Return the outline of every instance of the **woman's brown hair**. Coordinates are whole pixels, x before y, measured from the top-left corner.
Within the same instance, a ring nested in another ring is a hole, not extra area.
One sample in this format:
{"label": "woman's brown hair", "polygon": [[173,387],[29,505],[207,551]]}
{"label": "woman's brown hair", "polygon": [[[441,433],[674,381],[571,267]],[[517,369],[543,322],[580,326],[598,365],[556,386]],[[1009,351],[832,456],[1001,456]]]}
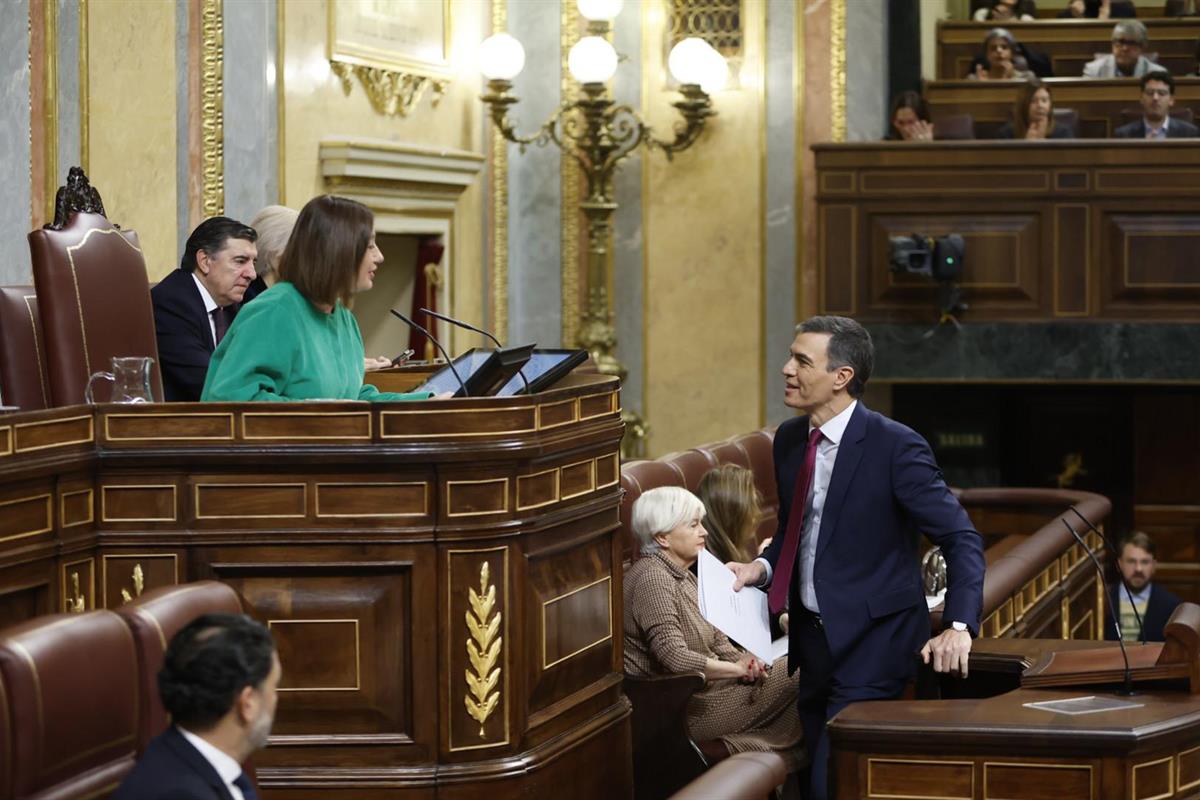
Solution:
{"label": "woman's brown hair", "polygon": [[708,533],[706,550],[723,562],[735,561],[742,562],[750,561],[755,555],[756,545],[754,537],[758,521],[761,496],[755,487],[753,472],[743,467],[732,464],[727,464],[709,471],[701,480],[696,493],[706,508],[704,526]]}
{"label": "woman's brown hair", "polygon": [[367,207],[353,200],[332,195],[321,195],[310,200],[301,210],[278,266],[279,279],[291,283],[310,303],[322,305],[348,304],[356,290],[358,270],[374,232],[374,216]]}
{"label": "woman's brown hair", "polygon": [[[1050,89],[1037,77],[1031,77],[1019,87],[1014,109],[1014,139],[1024,139],[1030,124],[1029,109],[1036,92],[1044,88],[1049,96]],[[1051,94],[1051,103],[1050,114],[1047,121],[1046,138],[1050,138],[1055,128],[1055,122],[1053,114],[1053,99]]]}

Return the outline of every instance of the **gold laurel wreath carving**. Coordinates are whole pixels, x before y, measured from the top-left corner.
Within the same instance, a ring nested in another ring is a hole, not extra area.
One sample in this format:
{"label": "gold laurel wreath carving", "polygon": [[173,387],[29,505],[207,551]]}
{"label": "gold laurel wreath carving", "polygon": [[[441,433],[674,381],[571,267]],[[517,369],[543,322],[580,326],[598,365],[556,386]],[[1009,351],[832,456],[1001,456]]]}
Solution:
{"label": "gold laurel wreath carving", "polygon": [[144,589],[144,572],[140,563],[136,563],[132,572],[132,580],[134,590],[132,594],[124,587],[120,591],[123,601],[127,603],[136,597],[140,597],[143,593]]}
{"label": "gold laurel wreath carving", "polygon": [[431,103],[436,108],[449,82],[419,75],[360,65],[353,65],[338,61],[331,61],[331,69],[341,80],[344,94],[349,96],[353,86],[352,77],[357,77],[365,90],[372,106],[377,112],[390,116],[406,116],[421,98],[428,87],[432,89]]}
{"label": "gold laurel wreath carving", "polygon": [[501,651],[502,639],[498,634],[501,622],[501,614],[495,610],[496,589],[494,584],[489,585],[489,564],[485,561],[480,568],[479,593],[468,587],[469,610],[464,614],[469,634],[466,645],[471,668],[464,672],[469,691],[463,698],[469,715],[480,724],[479,737],[485,738],[485,724],[499,703],[501,693],[496,689],[502,669],[496,665]]}
{"label": "gold laurel wreath carving", "polygon": [[76,571],[71,572],[71,581],[72,587],[71,594],[67,599],[67,613],[84,613],[86,610],[86,598],[81,594],[79,573]]}

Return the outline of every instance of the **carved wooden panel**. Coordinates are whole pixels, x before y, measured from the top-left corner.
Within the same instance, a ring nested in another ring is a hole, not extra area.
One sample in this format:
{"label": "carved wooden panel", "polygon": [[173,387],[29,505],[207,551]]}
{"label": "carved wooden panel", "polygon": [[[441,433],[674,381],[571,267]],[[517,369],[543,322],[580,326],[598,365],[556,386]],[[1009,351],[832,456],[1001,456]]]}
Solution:
{"label": "carved wooden panel", "polygon": [[1103,221],[1105,244],[1101,256],[1106,289],[1104,303],[1106,308],[1126,309],[1139,307],[1160,313],[1176,308],[1192,310],[1200,299],[1200,274],[1197,270],[1197,254],[1200,250],[1200,221],[1195,214],[1174,213],[1164,210],[1156,212],[1105,214]]}
{"label": "carved wooden panel", "polygon": [[0,544],[20,540],[25,540],[49,534],[54,530],[52,494],[48,491],[25,491],[0,493]]}
{"label": "carved wooden panel", "polygon": [[538,405],[538,412],[537,425],[539,430],[547,430],[578,421],[579,417],[579,398],[570,399],[551,403],[542,403]]}
{"label": "carved wooden panel", "polygon": [[40,615],[54,613],[59,610],[56,598],[57,570],[52,557],[0,569],[0,628],[19,623]]}
{"label": "carved wooden panel", "polygon": [[430,504],[431,489],[428,483],[421,481],[406,482],[316,483],[315,515],[319,518],[365,518],[376,519],[402,517],[406,518],[427,516],[431,513]]}
{"label": "carved wooden panel", "polygon": [[307,501],[307,485],[303,482],[241,483],[211,482],[206,478],[197,480],[193,483],[195,516],[197,520],[231,520],[301,518],[306,517]]}
{"label": "carved wooden panel", "polygon": [[1091,259],[1090,210],[1087,205],[1073,204],[1061,204],[1054,207],[1053,257],[1054,289],[1054,314],[1059,317],[1088,315],[1090,293],[1089,266]]}
{"label": "carved wooden panel", "polygon": [[618,409],[618,398],[615,392],[607,391],[601,393],[581,395],[579,399],[579,419],[583,421],[615,413]]}
{"label": "carved wooden panel", "polygon": [[247,412],[242,415],[242,438],[248,441],[300,442],[309,441],[369,441],[372,437],[372,420],[370,411],[337,412],[293,411],[282,411],[273,409],[269,412]]}
{"label": "carved wooden panel", "polygon": [[13,453],[19,454],[51,450],[89,444],[94,441],[94,429],[93,416],[89,413],[14,424],[12,429],[13,439]]}
{"label": "carved wooden panel", "polygon": [[89,486],[80,488],[62,488],[59,493],[59,524],[65,530],[79,526],[90,525],[94,520],[94,490]]}
{"label": "carved wooden panel", "polygon": [[465,410],[459,413],[441,408],[386,410],[380,413],[381,436],[382,440],[424,440],[432,437],[445,438],[528,433],[536,430],[537,407],[513,408],[501,408]]}
{"label": "carved wooden panel", "polygon": [[1097,797],[1095,769],[1091,763],[1040,763],[1035,761],[1006,763],[998,762],[985,762],[983,772],[983,796],[991,798],[1021,798],[1031,800],[1062,800],[1069,797],[1084,800]]}
{"label": "carved wooden panel", "polygon": [[1200,745],[1179,752],[1176,761],[1176,772],[1178,779],[1178,790],[1182,792],[1196,789],[1200,784]]}
{"label": "carved wooden panel", "polygon": [[147,476],[145,480],[133,479],[127,481],[106,483],[100,486],[100,523],[169,523],[179,519],[179,493],[176,484]]}
{"label": "carved wooden panel", "polygon": [[107,444],[134,442],[150,444],[183,441],[222,443],[232,441],[235,435],[235,421],[233,412],[198,412],[162,413],[153,415],[110,413],[105,416],[101,440]]}
{"label": "carved wooden panel", "polygon": [[509,509],[509,480],[505,478],[446,480],[445,485],[445,508],[447,518],[458,518],[507,513]]}
{"label": "carved wooden panel", "polygon": [[101,602],[105,608],[114,608],[132,599],[140,596],[147,590],[178,584],[181,576],[180,559],[178,553],[150,552],[106,553],[101,556]]}
{"label": "carved wooden panel", "polygon": [[822,206],[819,209],[820,242],[818,259],[822,278],[821,296],[825,313],[853,315],[856,310],[856,276],[858,272],[857,241],[858,212],[853,206],[839,205]]}
{"label": "carved wooden panel", "polygon": [[971,761],[962,761],[907,758],[867,758],[867,796],[872,797],[927,797],[934,796],[948,800],[972,800],[975,796],[975,764]]}

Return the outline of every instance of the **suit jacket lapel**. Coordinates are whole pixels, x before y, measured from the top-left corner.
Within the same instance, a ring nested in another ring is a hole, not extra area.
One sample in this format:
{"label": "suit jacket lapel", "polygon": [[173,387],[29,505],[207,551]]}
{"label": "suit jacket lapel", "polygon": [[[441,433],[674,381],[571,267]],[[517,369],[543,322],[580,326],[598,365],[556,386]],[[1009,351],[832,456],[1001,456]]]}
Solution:
{"label": "suit jacket lapel", "polygon": [[866,435],[866,408],[860,399],[853,413],[839,444],[835,463],[823,509],[817,547],[814,557],[814,564],[819,560],[823,552],[827,547],[832,536],[849,487],[862,456],[864,448],[863,441]]}
{"label": "suit jacket lapel", "polygon": [[212,787],[217,796],[224,800],[233,800],[232,796],[227,787],[208,760],[172,725],[165,733],[167,745]]}

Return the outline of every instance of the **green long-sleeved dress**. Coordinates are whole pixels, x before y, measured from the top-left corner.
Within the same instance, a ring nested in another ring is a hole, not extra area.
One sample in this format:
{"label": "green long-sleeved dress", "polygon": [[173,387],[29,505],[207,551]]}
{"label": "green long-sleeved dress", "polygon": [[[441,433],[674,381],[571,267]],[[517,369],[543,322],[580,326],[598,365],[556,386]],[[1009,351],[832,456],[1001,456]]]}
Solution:
{"label": "green long-sleeved dress", "polygon": [[359,328],[353,314],[339,302],[328,315],[314,307],[289,282],[279,282],[241,308],[212,357],[201,397],[201,401],[262,401],[345,400],[389,401],[426,399],[429,393],[389,393],[363,382],[364,346]]}

